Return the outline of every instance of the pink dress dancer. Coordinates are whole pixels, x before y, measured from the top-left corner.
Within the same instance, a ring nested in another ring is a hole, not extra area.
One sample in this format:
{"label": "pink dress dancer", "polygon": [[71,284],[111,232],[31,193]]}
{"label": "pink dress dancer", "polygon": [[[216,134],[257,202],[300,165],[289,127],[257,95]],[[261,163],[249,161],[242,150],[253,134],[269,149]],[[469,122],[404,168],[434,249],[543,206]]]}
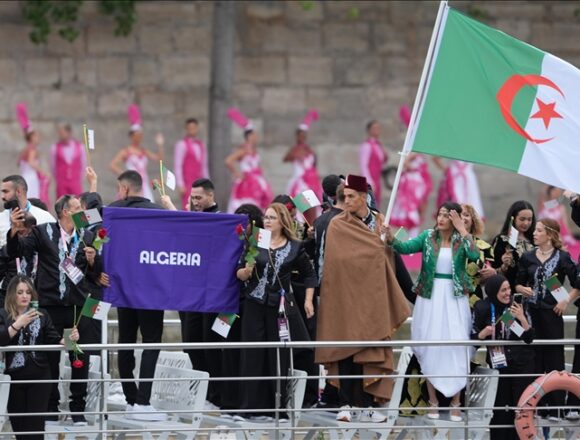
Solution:
{"label": "pink dress dancer", "polygon": [[297,144],[291,148],[284,158],[284,162],[291,162],[293,165],[293,174],[289,182],[287,189],[287,194],[294,198],[298,194],[310,189],[314,191],[320,201],[322,198],[322,188],[321,181],[316,166],[316,156],[311,147],[306,144],[306,139],[307,133],[310,128],[311,123],[318,120],[318,112],[315,110],[310,110],[299,126],[296,133],[297,140]]}
{"label": "pink dress dancer", "polygon": [[51,168],[56,181],[56,197],[59,198],[64,195],[69,194],[79,195],[83,192],[82,179],[86,165],[86,158],[83,144],[77,140],[71,138],[68,140],[61,140],[51,146],[50,155]]}
{"label": "pink dress dancer", "polygon": [[461,204],[469,204],[473,206],[481,218],[485,218],[481,197],[477,180],[472,164],[457,160],[451,160],[444,169],[444,177],[439,187],[437,202],[437,207],[447,201],[452,201]]}
{"label": "pink dress dancer", "polygon": [[432,187],[432,181],[428,166],[428,162],[422,155],[411,153],[407,159],[404,170],[401,175],[398,192],[395,201],[390,223],[394,226],[399,227],[404,227],[408,232],[410,237],[417,236],[424,219],[424,214]]}
{"label": "pink dress dancer", "polygon": [[[228,116],[231,120],[244,129],[244,135],[246,143],[237,148],[238,149],[229,155],[225,162],[228,167],[235,177],[232,188],[230,200],[228,207],[228,212],[233,213],[240,205],[248,203],[254,204],[264,210],[268,207],[272,200],[273,196],[271,188],[264,176],[260,164],[260,157],[256,150],[257,137],[250,122],[238,109],[232,108],[228,110]],[[239,165],[239,173],[235,173],[235,164]]]}
{"label": "pink dress dancer", "polygon": [[185,189],[182,199],[183,208],[186,208],[189,203],[191,185],[195,181],[201,178],[209,178],[207,151],[203,142],[198,139],[187,136],[176,143],[175,147],[174,158],[176,180],[177,186]]}
{"label": "pink dress dancer", "polygon": [[124,165],[127,170],[133,170],[138,172],[141,176],[143,180],[143,197],[153,201],[154,197],[152,188],[152,184],[149,178],[147,170],[149,160],[147,155],[144,151],[137,154],[131,152],[127,154]]}
{"label": "pink dress dancer", "polygon": [[370,137],[360,146],[359,155],[359,160],[361,173],[371,185],[375,196],[377,207],[380,206],[381,196],[382,191],[381,184],[381,175],[383,167],[387,161],[387,156],[380,141],[374,137]]}
{"label": "pink dress dancer", "polygon": [[28,198],[38,198],[46,204],[50,205],[49,191],[50,177],[41,171],[39,156],[37,147],[38,143],[38,135],[33,129],[29,120],[26,106],[23,102],[16,105],[17,118],[28,144],[19,156],[18,163],[20,174],[27,182],[28,189],[27,194]]}

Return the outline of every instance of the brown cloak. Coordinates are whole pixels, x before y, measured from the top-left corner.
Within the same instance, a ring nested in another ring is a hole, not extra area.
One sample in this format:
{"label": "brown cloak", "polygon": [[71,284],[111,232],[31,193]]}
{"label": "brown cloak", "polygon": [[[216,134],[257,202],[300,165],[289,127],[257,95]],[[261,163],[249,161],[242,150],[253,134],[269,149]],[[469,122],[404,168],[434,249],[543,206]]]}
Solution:
{"label": "brown cloak", "polygon": [[[359,219],[345,211],[332,219],[327,231],[325,247],[323,280],[321,288],[317,333],[318,341],[346,341],[350,340],[371,341],[389,341],[397,329],[410,315],[410,310],[405,297],[396,279],[391,258],[387,255],[378,231],[373,232]],[[316,348],[316,362],[325,365],[331,375],[338,375],[338,361],[354,356],[354,361],[363,366],[363,375],[388,375],[393,373],[393,350],[387,347],[367,348],[362,347],[344,348]],[[390,399],[393,386],[393,379],[386,377],[364,379],[364,390],[380,400]],[[333,385],[338,386],[337,380],[332,380]],[[381,218],[376,220],[379,228]]]}

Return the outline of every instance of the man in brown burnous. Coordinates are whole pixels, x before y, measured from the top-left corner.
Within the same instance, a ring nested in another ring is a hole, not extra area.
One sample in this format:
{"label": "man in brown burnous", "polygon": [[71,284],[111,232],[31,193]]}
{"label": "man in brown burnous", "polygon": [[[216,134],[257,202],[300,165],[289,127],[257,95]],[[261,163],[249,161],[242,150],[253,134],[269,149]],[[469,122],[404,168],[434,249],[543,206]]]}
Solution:
{"label": "man in brown burnous", "polygon": [[[383,219],[381,214],[370,209],[367,205],[367,182],[365,177],[349,175],[344,184],[345,208],[343,212],[332,219],[327,231],[325,249],[324,272],[321,282],[320,305],[317,331],[318,341],[390,341],[396,330],[410,314],[409,306],[395,276],[393,258],[380,238]],[[330,382],[339,388],[340,411],[337,415],[338,421],[351,422],[353,415],[351,409],[355,406],[366,408],[361,414],[360,421],[383,422],[387,417],[375,409],[384,405],[391,397],[394,380],[385,376],[393,373],[393,353],[390,347],[362,347],[340,348],[316,348],[316,362],[325,365],[331,375],[382,375],[383,377],[356,379],[334,379]]]}

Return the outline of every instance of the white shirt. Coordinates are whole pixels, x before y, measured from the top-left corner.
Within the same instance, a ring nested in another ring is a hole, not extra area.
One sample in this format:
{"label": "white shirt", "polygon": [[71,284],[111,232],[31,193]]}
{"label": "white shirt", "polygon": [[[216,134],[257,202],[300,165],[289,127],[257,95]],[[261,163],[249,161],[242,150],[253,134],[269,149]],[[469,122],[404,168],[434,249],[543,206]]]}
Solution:
{"label": "white shirt", "polygon": [[[6,239],[7,233],[11,227],[10,214],[10,210],[5,210],[0,213],[0,248],[6,244],[7,237]],[[48,212],[41,209],[37,207],[30,205],[29,212],[34,216],[36,220],[38,225],[48,223],[55,223],[56,219]]]}

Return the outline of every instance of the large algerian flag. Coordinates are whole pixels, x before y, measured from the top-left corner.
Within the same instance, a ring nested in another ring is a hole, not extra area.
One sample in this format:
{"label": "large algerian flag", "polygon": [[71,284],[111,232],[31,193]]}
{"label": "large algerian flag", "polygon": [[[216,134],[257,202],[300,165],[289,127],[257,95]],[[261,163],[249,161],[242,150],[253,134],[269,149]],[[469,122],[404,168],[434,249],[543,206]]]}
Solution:
{"label": "large algerian flag", "polygon": [[467,17],[445,5],[442,13],[431,65],[426,77],[424,93],[420,98],[416,118],[406,143],[405,149],[502,168],[555,186],[580,192],[580,177],[577,172],[580,161],[580,70],[565,61]]}

